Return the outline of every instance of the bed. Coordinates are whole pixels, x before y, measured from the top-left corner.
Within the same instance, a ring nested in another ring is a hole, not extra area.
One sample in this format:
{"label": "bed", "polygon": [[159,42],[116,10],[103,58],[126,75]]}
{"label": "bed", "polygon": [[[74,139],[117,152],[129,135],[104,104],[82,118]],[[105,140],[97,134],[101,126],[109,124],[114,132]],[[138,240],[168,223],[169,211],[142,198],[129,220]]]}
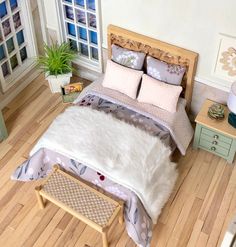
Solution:
{"label": "bed", "polygon": [[127,232],[138,246],[150,246],[153,224],[155,224],[162,208],[168,199],[178,176],[175,166],[169,158],[176,146],[184,156],[193,135],[193,131],[186,112],[190,109],[193,86],[193,81],[196,69],[197,59],[197,53],[132,32],[116,26],[110,25],[108,29],[108,57],[112,58],[112,46],[116,45],[129,50],[141,52],[161,61],[171,64],[184,66],[186,68],[181,84],[183,91],[178,101],[176,113],[171,113],[152,105],[139,102],[122,93],[103,86],[104,79],[103,75],[85,89],[76,100],[73,106],[68,108],[64,113],[57,117],[49,128],[39,140],[30,153],[30,157],[14,171],[11,178],[14,180],[29,181],[40,179],[46,177],[56,162],[66,170],[95,185],[107,192],[125,201],[124,215]]}

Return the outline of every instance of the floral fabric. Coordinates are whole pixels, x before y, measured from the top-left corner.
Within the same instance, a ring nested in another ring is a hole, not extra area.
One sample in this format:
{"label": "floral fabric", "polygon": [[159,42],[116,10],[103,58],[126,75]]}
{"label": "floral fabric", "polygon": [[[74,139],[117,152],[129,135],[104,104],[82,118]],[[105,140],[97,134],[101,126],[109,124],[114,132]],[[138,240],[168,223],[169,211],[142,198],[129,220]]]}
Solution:
{"label": "floral fabric", "polygon": [[100,111],[103,111],[107,113],[110,113],[117,118],[135,126],[146,131],[152,135],[154,136],[158,136],[162,141],[165,145],[170,146],[171,150],[173,150],[177,147],[171,136],[168,129],[160,124],[156,122],[152,119],[148,117],[136,112],[121,105],[112,103],[112,102],[91,94],[88,94],[76,104],[82,106],[87,106],[91,107]]}
{"label": "floral fabric", "polygon": [[146,212],[141,202],[138,198],[135,193],[128,189],[114,182],[107,178],[102,174],[91,169],[83,164],[62,155],[56,152],[43,148],[37,152],[29,159],[19,166],[12,176],[12,180],[27,181],[31,181],[41,179],[46,177],[52,170],[53,164],[58,164],[64,169],[91,183],[107,192],[112,194],[121,199],[125,201],[124,214],[124,218],[126,226],[127,231],[129,235],[134,241],[137,245],[144,247],[149,247],[150,245],[153,224],[151,219]]}
{"label": "floral fabric", "polygon": [[167,83],[170,84],[177,85],[181,85],[181,84],[186,68],[179,65],[171,64],[169,64],[154,58],[150,56],[148,56],[147,59],[147,74],[154,78]]}
{"label": "floral fabric", "polygon": [[[124,215],[127,232],[137,245],[144,247],[149,247],[151,240],[153,223],[151,219],[146,212],[141,202],[134,192],[114,182],[107,178],[102,174],[88,167],[83,164],[62,155],[54,151],[42,148],[44,149],[41,149],[16,169],[11,178],[14,180],[27,181],[37,180],[46,177],[51,171],[53,165],[57,163],[66,170],[95,185],[125,201]],[[126,108],[120,105],[114,104],[97,96],[88,94],[77,103],[78,106],[84,106],[91,107],[100,111],[108,112],[121,119],[146,131],[155,136],[159,136],[164,143],[171,146],[173,150],[175,146],[168,130],[153,120],[140,114]]]}
{"label": "floral fabric", "polygon": [[146,54],[141,52],[137,52],[126,49],[113,44],[112,47],[112,60],[115,62],[127,67],[138,70],[142,70]]}

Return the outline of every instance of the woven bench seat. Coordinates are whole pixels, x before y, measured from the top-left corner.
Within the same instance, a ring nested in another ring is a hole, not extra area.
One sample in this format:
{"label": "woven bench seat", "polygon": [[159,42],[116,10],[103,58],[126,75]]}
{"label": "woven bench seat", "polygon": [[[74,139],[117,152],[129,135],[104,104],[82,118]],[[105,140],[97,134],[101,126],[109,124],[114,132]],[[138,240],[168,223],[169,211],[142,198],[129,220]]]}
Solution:
{"label": "woven bench seat", "polygon": [[122,223],[123,221],[123,202],[115,200],[103,194],[90,186],[66,173],[59,169],[59,166],[54,166],[54,170],[43,184],[35,188],[40,208],[45,208],[45,200],[51,201],[58,206],[101,233],[102,233],[103,242],[103,246],[106,247],[108,246],[107,236],[107,232],[110,226],[115,219],[119,217],[119,222]]}

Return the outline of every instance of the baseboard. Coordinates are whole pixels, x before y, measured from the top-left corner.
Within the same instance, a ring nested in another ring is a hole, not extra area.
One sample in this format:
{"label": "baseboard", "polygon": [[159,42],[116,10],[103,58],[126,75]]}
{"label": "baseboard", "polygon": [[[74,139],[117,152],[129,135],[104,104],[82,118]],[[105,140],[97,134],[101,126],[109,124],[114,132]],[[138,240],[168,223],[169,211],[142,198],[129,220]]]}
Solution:
{"label": "baseboard", "polygon": [[102,74],[95,71],[90,70],[81,66],[77,67],[76,67],[73,72],[74,75],[81,77],[88,80],[93,81],[97,79],[97,78]]}
{"label": "baseboard", "polygon": [[216,80],[214,81],[210,79],[205,78],[198,76],[196,76],[194,80],[197,82],[210,86],[217,89],[221,90],[225,92],[229,92],[230,91],[230,87],[231,83],[228,82],[227,84],[219,81],[220,80]]}

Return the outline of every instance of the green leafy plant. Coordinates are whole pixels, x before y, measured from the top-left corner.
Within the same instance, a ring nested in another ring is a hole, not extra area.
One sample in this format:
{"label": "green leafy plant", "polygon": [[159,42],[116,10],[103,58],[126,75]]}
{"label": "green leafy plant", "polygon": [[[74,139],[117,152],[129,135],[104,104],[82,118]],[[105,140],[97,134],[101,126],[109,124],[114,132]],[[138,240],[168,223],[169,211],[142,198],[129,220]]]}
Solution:
{"label": "green leafy plant", "polygon": [[74,51],[70,48],[70,44],[65,42],[61,44],[55,43],[54,43],[50,46],[46,44],[44,46],[44,50],[45,54],[43,56],[39,56],[37,59],[37,63],[40,68],[46,73],[50,75],[55,75],[55,76],[72,72],[72,68],[71,63],[73,59],[74,59],[76,55]]}

